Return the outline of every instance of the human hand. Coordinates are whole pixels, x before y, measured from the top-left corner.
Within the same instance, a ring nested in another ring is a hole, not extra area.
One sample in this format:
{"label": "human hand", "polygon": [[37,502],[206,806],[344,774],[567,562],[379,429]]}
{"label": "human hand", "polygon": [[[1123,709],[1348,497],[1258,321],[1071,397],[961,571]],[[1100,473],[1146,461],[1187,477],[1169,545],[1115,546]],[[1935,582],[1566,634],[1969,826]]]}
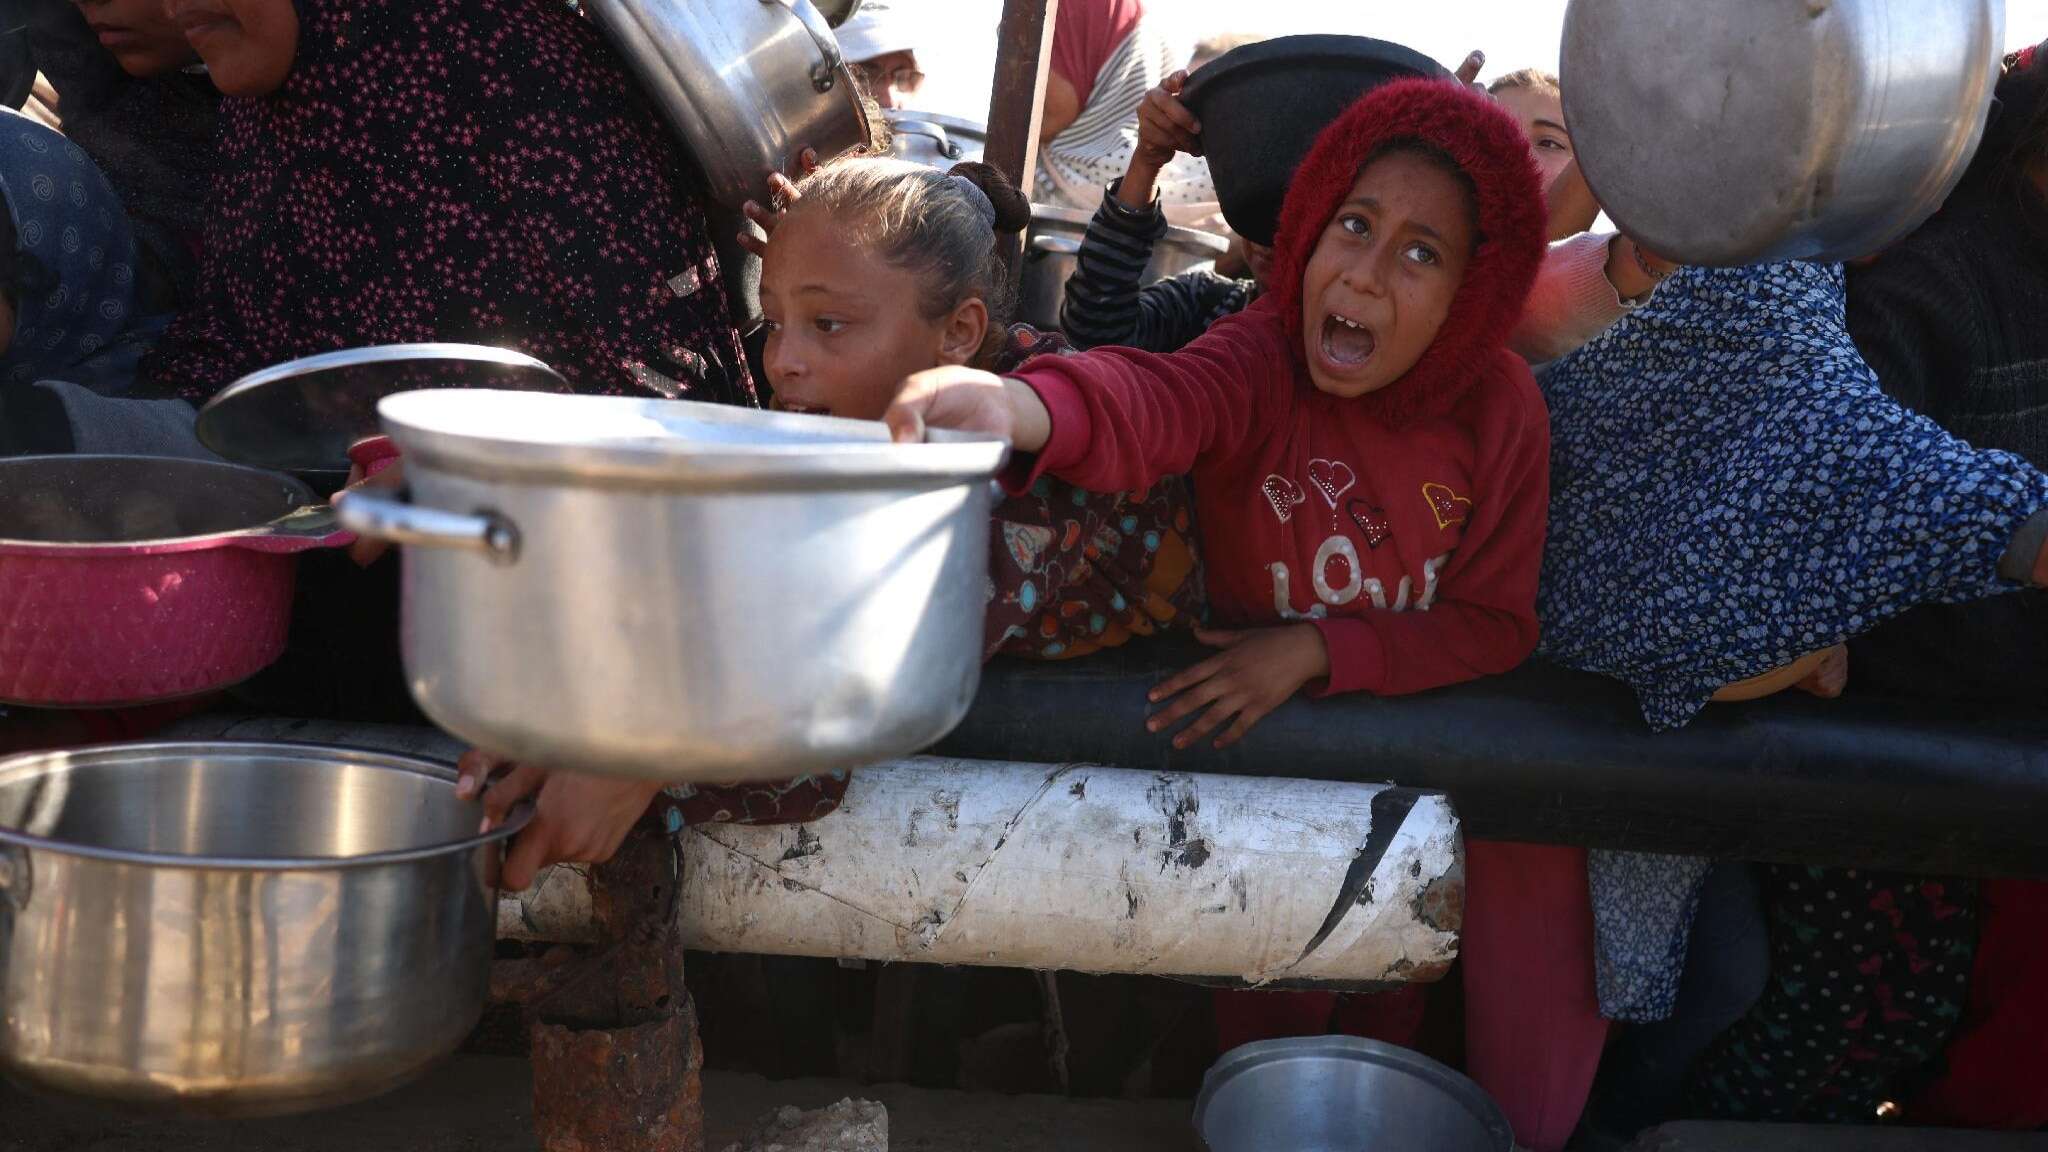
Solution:
{"label": "human hand", "polygon": [[[404,486],[403,456],[393,455],[374,459],[367,468],[364,463],[352,459],[350,470],[343,492],[363,489],[396,490]],[[359,537],[348,549],[349,558],[360,567],[368,567],[385,554],[389,546],[387,540]]]}
{"label": "human hand", "polygon": [[1234,631],[1196,629],[1195,636],[1204,644],[1222,651],[1156,686],[1147,697],[1152,704],[1173,700],[1146,720],[1147,729],[1155,734],[1200,711],[1201,715],[1173,739],[1174,748],[1186,749],[1227,722],[1229,726],[1213,743],[1218,750],[1235,744],[1259,721],[1310,681],[1329,674],[1327,649],[1319,630],[1310,624],[1294,624]]}
{"label": "human hand", "polygon": [[1020,452],[1037,452],[1044,447],[1050,432],[1050,415],[1033,390],[1021,381],[954,364],[922,371],[907,377],[883,418],[895,443],[923,442],[928,427],[980,433],[1005,438]]}
{"label": "human hand", "polygon": [[456,794],[461,800],[481,795],[484,811],[480,833],[502,824],[518,801],[534,798],[534,815],[508,847],[499,882],[504,891],[520,891],[530,886],[541,869],[560,861],[599,863],[610,858],[662,788],[658,782],[567,772],[552,772],[473,749],[461,756]]}
{"label": "human hand", "polygon": [[[795,183],[781,172],[771,172],[767,178],[771,194],[772,210],[751,199],[744,202],[741,213],[761,230],[759,234],[750,228],[743,228],[736,237],[742,248],[757,257],[765,257],[767,240],[789,207],[801,198]],[[800,153],[799,166],[806,177],[816,171],[819,165],[815,149],[807,147]]]}
{"label": "human hand", "polygon": [[1608,279],[1622,299],[1639,301],[1645,298],[1680,266],[1652,252],[1626,234],[1618,234],[1610,242],[1606,266]]}
{"label": "human hand", "polygon": [[1188,73],[1182,69],[1171,74],[1146,94],[1138,109],[1138,137],[1132,160],[1134,166],[1143,164],[1156,171],[1172,161],[1178,152],[1201,155],[1200,122],[1179,98],[1187,81]]}
{"label": "human hand", "polygon": [[1476,49],[1470,52],[1454,73],[1455,77],[1460,83],[1469,87],[1481,87],[1477,83],[1477,78],[1486,61],[1484,52]]}

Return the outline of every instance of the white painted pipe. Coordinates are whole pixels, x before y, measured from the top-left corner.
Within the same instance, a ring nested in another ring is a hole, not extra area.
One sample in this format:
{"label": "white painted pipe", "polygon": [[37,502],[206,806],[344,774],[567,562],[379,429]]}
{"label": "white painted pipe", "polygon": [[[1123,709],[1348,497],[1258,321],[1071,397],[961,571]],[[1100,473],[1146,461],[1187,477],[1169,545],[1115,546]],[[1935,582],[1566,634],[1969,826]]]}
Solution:
{"label": "white painted pipe", "polygon": [[[840,810],[812,824],[780,827],[704,826],[685,836],[681,933],[688,946],[704,950],[1242,979],[1255,984],[1276,980],[1389,981],[1435,979],[1455,956],[1463,881],[1458,825],[1445,797],[1374,785],[919,758],[857,771]],[[502,933],[550,939],[587,938],[590,906],[580,870],[561,869],[500,907]]]}

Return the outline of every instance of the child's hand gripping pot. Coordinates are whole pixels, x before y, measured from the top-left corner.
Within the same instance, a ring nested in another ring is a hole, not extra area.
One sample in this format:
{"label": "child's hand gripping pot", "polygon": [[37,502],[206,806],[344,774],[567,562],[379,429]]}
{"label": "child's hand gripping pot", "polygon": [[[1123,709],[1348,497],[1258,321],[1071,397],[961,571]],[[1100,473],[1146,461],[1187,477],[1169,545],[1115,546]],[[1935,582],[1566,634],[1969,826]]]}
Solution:
{"label": "child's hand gripping pot", "polygon": [[1156,731],[1194,715],[1181,746],[1221,728],[1228,744],[1304,683],[1316,692],[1410,693],[1508,670],[1535,646],[1534,602],[1547,498],[1547,418],[1527,365],[1503,346],[1543,256],[1543,203],[1536,171],[1514,121],[1483,96],[1444,82],[1408,81],[1374,91],[1325,132],[1298,172],[1283,210],[1270,293],[1181,352],[1160,356],[1120,348],[1030,362],[1008,378],[954,368],[906,379],[886,417],[899,439],[916,439],[928,425],[1007,434],[1020,452],[1013,488],[1048,473],[1090,490],[1138,489],[1164,476],[1193,472],[1213,615],[1239,631],[1209,636],[1224,652],[1159,686],[1154,700],[1175,699],[1147,724]]}

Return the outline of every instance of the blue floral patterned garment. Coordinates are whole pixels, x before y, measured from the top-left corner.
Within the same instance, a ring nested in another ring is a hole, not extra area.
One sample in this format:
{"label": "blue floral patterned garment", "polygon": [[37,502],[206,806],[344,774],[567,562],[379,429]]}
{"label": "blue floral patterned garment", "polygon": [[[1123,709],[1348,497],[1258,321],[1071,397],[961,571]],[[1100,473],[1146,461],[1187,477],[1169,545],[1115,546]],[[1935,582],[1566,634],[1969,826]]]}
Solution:
{"label": "blue floral patterned garment", "polygon": [[1596,991],[1603,1015],[1611,1020],[1654,1022],[1669,1018],[1675,1007],[1690,940],[1690,931],[1712,861],[1699,857],[1593,850],[1586,857],[1594,923]]}
{"label": "blue floral patterned garment", "polygon": [[1543,654],[1562,664],[1615,677],[1634,687],[1646,719],[1657,730],[1683,726],[1725,685],[1765,673],[1853,636],[1920,602],[1969,600],[2016,589],[1995,570],[2016,529],[2048,502],[2048,478],[2012,454],[1974,449],[1885,397],[1846,333],[1843,280],[1838,266],[1781,264],[1749,269],[1684,269],[1600,339],[1554,364],[1542,379],[1552,423],[1552,489],[1548,543],[1539,594]]}
{"label": "blue floral patterned garment", "polygon": [[[1551,366],[1542,378],[1552,423],[1552,498],[1539,602],[1543,654],[1561,664],[1622,679],[1634,689],[1646,720],[1657,730],[1683,726],[1726,684],[1753,677],[1845,640],[1922,601],[1962,601],[2013,589],[1995,570],[2016,529],[2048,502],[2048,478],[2012,454],[1975,450],[1885,397],[1845,331],[1843,278],[1835,265],[1781,264],[1734,270],[1684,269],[1603,337]],[[1705,863],[1682,858],[1596,851],[1589,858],[1602,1011],[1615,1019],[1656,1020],[1668,1017],[1675,999]]]}
{"label": "blue floral patterned garment", "polygon": [[16,304],[16,326],[11,343],[0,357],[0,386],[29,384],[42,379],[61,379],[110,394],[125,391],[133,381],[139,358],[161,332],[166,318],[139,316],[139,250],[126,213],[110,184],[83,151],[62,135],[19,113],[0,109],[0,192],[15,235],[14,282],[6,287]]}

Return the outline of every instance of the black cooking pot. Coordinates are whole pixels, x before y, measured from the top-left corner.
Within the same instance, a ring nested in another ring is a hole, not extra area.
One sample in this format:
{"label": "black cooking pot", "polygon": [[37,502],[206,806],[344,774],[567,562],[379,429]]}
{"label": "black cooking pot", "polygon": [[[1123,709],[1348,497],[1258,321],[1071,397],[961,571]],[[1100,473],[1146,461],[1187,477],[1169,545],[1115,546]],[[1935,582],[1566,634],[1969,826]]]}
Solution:
{"label": "black cooking pot", "polygon": [[1335,35],[1301,35],[1270,40],[1234,49],[1192,73],[1181,98],[1202,123],[1202,142],[1224,216],[1235,232],[1262,245],[1272,244],[1286,187],[1319,133],[1365,93],[1393,80],[1412,77],[1448,78],[1450,73],[1434,60],[1401,45],[1363,37]]}

